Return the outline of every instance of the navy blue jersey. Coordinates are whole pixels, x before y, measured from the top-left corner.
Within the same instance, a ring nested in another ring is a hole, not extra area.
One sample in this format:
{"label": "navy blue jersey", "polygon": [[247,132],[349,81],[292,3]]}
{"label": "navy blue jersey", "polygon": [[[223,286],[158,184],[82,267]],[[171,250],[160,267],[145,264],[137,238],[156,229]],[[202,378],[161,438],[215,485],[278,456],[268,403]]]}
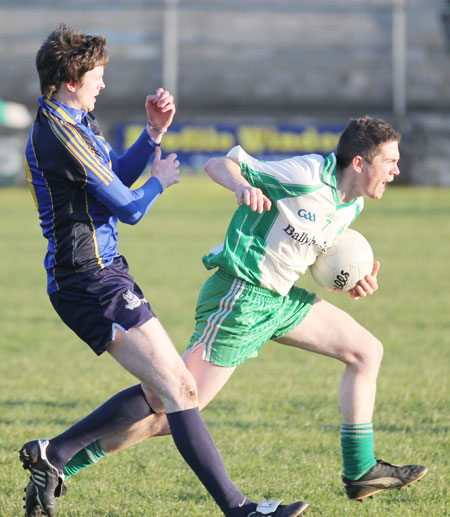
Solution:
{"label": "navy blue jersey", "polygon": [[28,181],[38,210],[44,237],[48,239],[48,248],[44,263],[48,278],[47,291],[51,293],[76,281],[80,275],[109,266],[117,255],[117,220],[133,225],[140,220],[163,190],[158,179],[152,177],[140,188],[131,191],[131,186],[144,170],[154,152],[154,143],[144,130],[138,139],[122,156],[118,156],[103,137],[99,126],[93,115],[67,106],[57,101],[40,98],[37,116],[31,129],[26,149],[25,161]]}

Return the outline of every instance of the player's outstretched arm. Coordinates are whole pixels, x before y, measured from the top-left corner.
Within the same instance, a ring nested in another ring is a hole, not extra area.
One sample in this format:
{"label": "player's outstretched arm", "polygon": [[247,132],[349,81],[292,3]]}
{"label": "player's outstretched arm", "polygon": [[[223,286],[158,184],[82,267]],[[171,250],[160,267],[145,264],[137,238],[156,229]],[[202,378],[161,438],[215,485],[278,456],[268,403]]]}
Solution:
{"label": "player's outstretched arm", "polygon": [[249,206],[251,210],[260,213],[271,208],[271,202],[269,198],[264,195],[261,189],[252,186],[242,175],[239,163],[235,159],[227,157],[221,158],[212,158],[205,164],[205,170],[210,177],[217,183],[234,192],[239,205],[243,204]]}
{"label": "player's outstretched arm", "polygon": [[380,268],[380,262],[375,260],[371,274],[367,275],[359,281],[355,288],[349,291],[349,295],[353,300],[357,300],[362,297],[365,297],[374,293],[378,288],[377,275]]}

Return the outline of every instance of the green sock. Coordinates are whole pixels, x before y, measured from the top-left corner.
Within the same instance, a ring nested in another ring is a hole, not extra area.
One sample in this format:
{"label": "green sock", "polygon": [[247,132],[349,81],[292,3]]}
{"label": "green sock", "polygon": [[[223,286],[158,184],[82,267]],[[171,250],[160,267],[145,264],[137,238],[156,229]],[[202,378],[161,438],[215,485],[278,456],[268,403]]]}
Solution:
{"label": "green sock", "polygon": [[100,446],[98,441],[94,441],[74,455],[69,461],[63,468],[63,472],[66,480],[81,470],[91,465],[96,463],[103,457],[107,456],[107,453],[103,451]]}
{"label": "green sock", "polygon": [[341,444],[344,470],[343,475],[352,480],[357,480],[369,471],[377,462],[373,454],[374,444],[374,435],[372,422],[365,424],[342,424],[341,431]]}

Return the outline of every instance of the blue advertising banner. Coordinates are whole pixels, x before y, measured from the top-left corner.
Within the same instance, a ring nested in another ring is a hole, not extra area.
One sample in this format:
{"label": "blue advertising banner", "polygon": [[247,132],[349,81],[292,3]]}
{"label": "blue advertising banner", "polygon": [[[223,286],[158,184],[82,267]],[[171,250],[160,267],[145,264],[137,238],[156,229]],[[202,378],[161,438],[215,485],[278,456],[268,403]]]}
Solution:
{"label": "blue advertising banner", "polygon": [[[210,157],[224,155],[235,145],[239,144],[252,156],[265,160],[278,160],[294,155],[315,153],[325,155],[335,150],[339,137],[345,126],[341,125],[275,125],[253,124],[173,124],[167,134],[163,138],[162,148],[164,153],[175,152],[178,156],[183,172],[199,172]],[[118,126],[116,136],[116,148],[118,152],[122,152],[134,142],[143,129],[143,125],[129,123]]]}

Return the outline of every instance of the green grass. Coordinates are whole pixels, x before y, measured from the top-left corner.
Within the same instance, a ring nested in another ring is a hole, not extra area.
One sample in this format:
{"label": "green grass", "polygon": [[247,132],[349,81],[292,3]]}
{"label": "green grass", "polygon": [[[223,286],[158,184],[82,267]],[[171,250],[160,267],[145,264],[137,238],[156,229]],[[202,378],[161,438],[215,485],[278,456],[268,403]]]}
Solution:
{"label": "green grass", "polygon": [[[330,359],[268,342],[257,359],[246,362],[203,414],[236,484],[253,499],[284,498],[289,502],[301,498],[310,502],[310,515],[331,517],[374,516],[391,517],[448,515],[449,455],[449,421],[448,394],[450,327],[449,279],[450,249],[450,190],[393,187],[380,202],[369,202],[353,227],[366,235],[382,265],[379,275],[380,290],[372,298],[353,302],[345,295],[319,293],[349,312],[384,342],[385,356],[379,379],[375,425],[376,454],[390,462],[422,462],[431,468],[424,480],[408,489],[382,494],[363,504],[347,501],[340,480],[338,384],[344,366]],[[17,450],[28,439],[57,435],[117,391],[136,382],[107,355],[97,359],[60,321],[47,300],[42,262],[45,250],[32,198],[26,189],[0,189],[0,276],[0,517],[22,516],[21,500],[27,476],[19,464]],[[207,275],[199,258],[222,240],[235,197],[201,176],[187,178],[164,194],[140,225],[121,228],[121,249],[132,266],[131,270],[181,353],[190,336],[197,292]],[[208,495],[178,455],[170,438],[158,438],[110,456],[68,481],[69,494],[59,505],[58,516],[206,517],[221,515]],[[301,285],[317,290],[308,274]]]}

